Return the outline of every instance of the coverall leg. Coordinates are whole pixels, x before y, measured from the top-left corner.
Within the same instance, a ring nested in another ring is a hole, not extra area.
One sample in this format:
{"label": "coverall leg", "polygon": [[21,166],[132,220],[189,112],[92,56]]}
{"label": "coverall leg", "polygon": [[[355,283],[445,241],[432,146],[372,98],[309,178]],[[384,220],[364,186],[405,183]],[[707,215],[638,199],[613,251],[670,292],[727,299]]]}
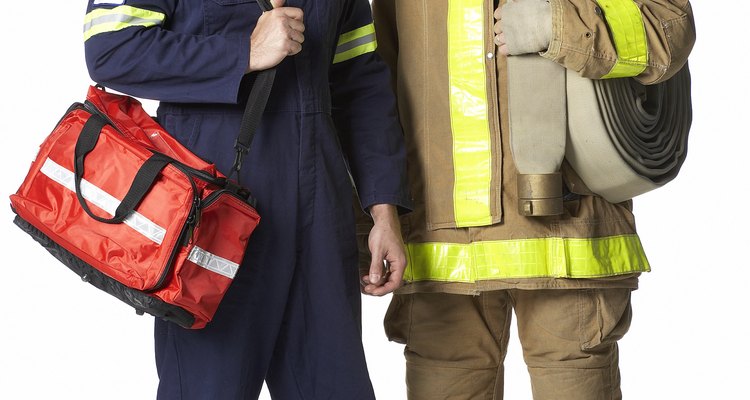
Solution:
{"label": "coverall leg", "polygon": [[[286,400],[303,399],[375,399],[366,367],[360,329],[360,298],[355,237],[351,201],[351,185],[334,132],[316,127],[331,126],[324,114],[306,115],[279,113],[270,117],[274,126],[292,125],[287,132],[302,132],[299,136],[286,134],[281,130],[258,136],[243,171],[243,180],[257,197],[261,222],[251,238],[244,262],[212,321],[202,330],[186,330],[165,321],[156,321],[156,355],[160,382],[158,399],[209,400],[257,399],[265,378],[273,398]],[[187,138],[197,154],[209,159],[232,161],[232,154],[218,154],[232,148],[233,137]],[[211,124],[236,124],[235,116],[204,116],[194,117]]]}

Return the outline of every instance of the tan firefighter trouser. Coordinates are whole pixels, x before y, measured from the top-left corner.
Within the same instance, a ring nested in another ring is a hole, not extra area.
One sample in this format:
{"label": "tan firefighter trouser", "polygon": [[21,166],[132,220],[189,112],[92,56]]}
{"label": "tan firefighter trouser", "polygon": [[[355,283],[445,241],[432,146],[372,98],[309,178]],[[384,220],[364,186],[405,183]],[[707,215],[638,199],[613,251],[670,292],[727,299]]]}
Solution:
{"label": "tan firefighter trouser", "polygon": [[[499,400],[503,398],[503,363],[509,339],[511,309],[515,312],[524,359],[528,367],[535,400],[606,400],[621,399],[617,341],[627,332],[631,320],[630,289],[608,289],[508,290],[485,292],[478,296],[437,293],[422,293],[394,296],[385,319],[386,332],[390,340],[405,344],[407,392],[409,400]],[[516,386],[526,382],[511,382]]]}

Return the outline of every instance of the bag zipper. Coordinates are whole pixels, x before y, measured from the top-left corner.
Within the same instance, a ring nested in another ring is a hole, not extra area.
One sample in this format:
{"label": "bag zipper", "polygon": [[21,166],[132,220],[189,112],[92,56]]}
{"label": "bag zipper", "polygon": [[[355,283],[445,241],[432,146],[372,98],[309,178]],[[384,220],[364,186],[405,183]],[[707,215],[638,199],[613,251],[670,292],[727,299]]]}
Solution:
{"label": "bag zipper", "polygon": [[[205,171],[194,168],[172,158],[171,164],[179,171],[183,173],[190,183],[192,188],[192,197],[191,208],[178,236],[176,245],[172,250],[166,264],[163,268],[158,280],[151,288],[143,290],[147,293],[152,293],[162,288],[165,284],[177,256],[182,248],[188,246],[192,241],[194,232],[200,222],[202,209],[212,204],[223,194],[228,194],[255,208],[255,200],[250,196],[249,198],[226,188],[228,179],[217,177]],[[125,135],[104,112],[100,110],[87,99],[84,103],[78,103],[70,108],[83,109],[102,118],[120,134]],[[213,192],[202,201],[194,178],[222,188]]]}
{"label": "bag zipper", "polygon": [[[192,198],[191,207],[185,222],[182,226],[176,242],[177,244],[172,250],[165,265],[162,267],[162,271],[157,282],[150,288],[142,290],[147,293],[152,293],[162,288],[165,284],[174,262],[182,247],[187,246],[192,238],[192,233],[197,226],[200,219],[201,199],[198,194],[198,190],[192,176],[195,176],[208,182],[216,184],[221,183],[221,180],[208,173],[187,166],[174,159],[171,164],[185,176],[190,183],[192,188]],[[109,117],[100,110],[92,103],[86,100],[83,104],[79,103],[70,109],[83,109],[102,118],[121,135],[125,135],[113,122]]]}
{"label": "bag zipper", "polygon": [[172,164],[187,177],[191,184],[193,197],[191,204],[191,208],[178,236],[176,243],[172,250],[168,259],[156,284],[152,287],[143,291],[148,293],[152,293],[160,289],[164,286],[174,263],[176,257],[181,249],[189,244],[192,240],[194,229],[198,226],[200,219],[200,212],[202,207],[196,184],[188,172],[184,170],[182,164]]}

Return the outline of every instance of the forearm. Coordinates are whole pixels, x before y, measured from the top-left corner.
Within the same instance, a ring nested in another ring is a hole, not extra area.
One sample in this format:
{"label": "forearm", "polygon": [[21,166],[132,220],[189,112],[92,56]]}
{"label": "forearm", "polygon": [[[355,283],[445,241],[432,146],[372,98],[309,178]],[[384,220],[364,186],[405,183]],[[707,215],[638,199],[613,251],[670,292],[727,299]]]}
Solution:
{"label": "forearm", "polygon": [[588,0],[550,0],[553,26],[552,37],[548,51],[543,55],[586,77],[594,79],[633,76],[642,83],[649,84],[668,79],[684,65],[695,41],[695,29],[691,7],[687,0],[649,0],[636,3],[628,1],[599,1],[595,3]]}
{"label": "forearm", "polygon": [[[174,0],[149,0],[145,1],[129,1],[127,5],[94,4],[91,0],[85,20],[84,42],[86,61],[91,78],[98,83],[138,97],[177,102],[236,103],[240,82],[248,66],[250,35],[252,28],[249,24],[247,34],[221,35],[201,35],[171,27],[171,22],[178,11],[178,3]],[[110,21],[122,21],[115,24]]]}

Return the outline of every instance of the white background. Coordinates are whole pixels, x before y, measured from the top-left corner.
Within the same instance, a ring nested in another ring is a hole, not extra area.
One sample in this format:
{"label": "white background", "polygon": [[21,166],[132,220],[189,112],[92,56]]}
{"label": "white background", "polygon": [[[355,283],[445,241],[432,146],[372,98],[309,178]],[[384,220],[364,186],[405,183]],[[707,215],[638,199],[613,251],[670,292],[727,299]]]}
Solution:
{"label": "white background", "polygon": [[[689,155],[678,178],[663,189],[638,197],[635,206],[639,231],[654,271],[642,277],[640,290],[635,292],[633,326],[621,343],[621,367],[625,399],[748,399],[746,379],[750,376],[750,329],[748,325],[750,266],[748,259],[748,172],[750,140],[748,93],[747,23],[750,7],[747,2],[694,0],[698,40],[691,58],[694,116]],[[153,359],[152,317],[138,317],[131,309],[81,281],[14,225],[9,207],[0,207],[1,262],[0,274],[0,399],[154,399],[157,382]],[[82,1],[5,1],[1,39],[0,102],[0,194],[6,199],[20,184],[39,145],[71,102],[82,100],[90,82],[84,65],[81,28],[86,3]],[[404,400],[402,346],[386,341],[381,323],[389,298],[367,298],[364,302],[364,340],[373,382],[379,399]],[[512,341],[506,364],[506,400],[531,400],[528,379],[517,342]]]}

